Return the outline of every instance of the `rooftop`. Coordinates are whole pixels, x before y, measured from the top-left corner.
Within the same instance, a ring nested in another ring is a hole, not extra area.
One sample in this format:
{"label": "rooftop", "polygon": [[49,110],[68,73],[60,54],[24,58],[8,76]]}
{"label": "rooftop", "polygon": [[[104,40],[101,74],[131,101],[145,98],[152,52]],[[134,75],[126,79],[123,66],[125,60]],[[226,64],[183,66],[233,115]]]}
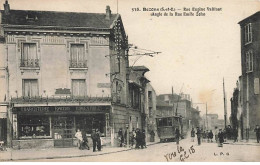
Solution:
{"label": "rooftop", "polygon": [[248,20],[249,19],[257,18],[260,19],[260,11],[257,12],[247,17],[239,22],[237,23],[241,25],[242,24]]}
{"label": "rooftop", "polygon": [[110,29],[115,19],[117,19],[119,15],[117,14],[111,14],[111,15],[110,19],[106,19],[106,13],[90,13],[68,12],[46,11],[21,10],[10,10],[8,15],[6,15],[4,10],[1,10],[2,18],[1,22],[3,23],[1,24],[15,25],[19,25],[19,26],[23,25],[27,26],[29,25],[33,27],[34,26],[55,27],[68,27],[89,28],[106,29]]}

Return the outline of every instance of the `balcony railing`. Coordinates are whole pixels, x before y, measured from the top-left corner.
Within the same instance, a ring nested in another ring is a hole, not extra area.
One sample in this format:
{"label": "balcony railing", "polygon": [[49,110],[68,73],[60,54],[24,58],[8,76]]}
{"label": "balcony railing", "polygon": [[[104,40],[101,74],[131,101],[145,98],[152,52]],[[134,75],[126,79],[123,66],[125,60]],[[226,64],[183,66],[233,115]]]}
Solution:
{"label": "balcony railing", "polygon": [[36,96],[38,97],[19,97],[13,98],[12,96],[11,101],[13,103],[25,104],[30,103],[30,104],[53,103],[60,102],[69,103],[104,103],[111,102],[111,98],[110,96],[98,97],[85,96],[85,97],[60,96],[56,96],[48,97]]}
{"label": "balcony railing", "polygon": [[39,67],[39,59],[21,59],[21,63],[20,66],[23,67]]}
{"label": "balcony railing", "polygon": [[70,60],[70,68],[87,68],[87,60],[78,61],[72,60]]}

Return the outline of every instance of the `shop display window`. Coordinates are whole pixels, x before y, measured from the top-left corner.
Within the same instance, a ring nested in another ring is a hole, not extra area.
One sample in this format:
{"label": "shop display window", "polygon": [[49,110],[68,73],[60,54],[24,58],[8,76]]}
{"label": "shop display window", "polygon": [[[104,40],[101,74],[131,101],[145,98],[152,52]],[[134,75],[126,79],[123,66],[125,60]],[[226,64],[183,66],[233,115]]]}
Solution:
{"label": "shop display window", "polygon": [[52,123],[53,135],[54,139],[63,139],[74,138],[75,131],[74,124],[74,117],[70,116],[55,116],[53,117],[52,118]]}
{"label": "shop display window", "polygon": [[19,116],[18,119],[18,125],[19,137],[22,138],[42,138],[46,137],[46,138],[50,137],[50,120],[48,116],[31,116],[27,115],[25,116]]}

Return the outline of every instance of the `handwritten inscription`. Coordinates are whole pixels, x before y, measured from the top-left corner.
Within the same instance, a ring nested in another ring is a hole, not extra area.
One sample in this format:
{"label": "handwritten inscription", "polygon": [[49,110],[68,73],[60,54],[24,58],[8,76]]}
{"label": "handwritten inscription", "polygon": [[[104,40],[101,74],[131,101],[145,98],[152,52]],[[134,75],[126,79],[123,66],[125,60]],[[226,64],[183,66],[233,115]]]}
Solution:
{"label": "handwritten inscription", "polygon": [[179,146],[177,146],[177,151],[171,153],[167,153],[167,154],[163,156],[166,158],[167,162],[171,161],[173,158],[178,157],[181,162],[182,160],[182,162],[189,158],[191,155],[195,153],[195,149],[193,145],[188,149],[186,151],[183,147]]}

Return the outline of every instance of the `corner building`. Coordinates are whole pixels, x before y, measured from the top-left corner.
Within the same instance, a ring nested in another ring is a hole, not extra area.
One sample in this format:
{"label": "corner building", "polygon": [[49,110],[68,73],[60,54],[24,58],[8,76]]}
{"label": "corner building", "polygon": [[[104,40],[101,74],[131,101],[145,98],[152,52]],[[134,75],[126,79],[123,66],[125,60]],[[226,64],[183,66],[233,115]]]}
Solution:
{"label": "corner building", "polygon": [[240,97],[238,104],[239,113],[238,120],[240,120],[239,126],[241,130],[242,134],[241,136],[246,139],[251,138],[255,138],[255,134],[254,129],[256,124],[260,125],[260,90],[259,85],[260,85],[259,81],[260,75],[260,62],[259,58],[260,52],[260,46],[259,48],[260,42],[260,11],[244,19],[239,22],[241,33],[241,62],[242,74],[239,79]]}
{"label": "corner building", "polygon": [[120,14],[112,14],[109,5],[104,13],[88,13],[66,12],[21,10],[12,10],[7,0],[4,5],[4,10],[0,10],[0,51],[0,79],[1,91],[0,96],[1,122],[5,124],[1,125],[1,138],[10,146],[17,149],[26,148],[71,147],[76,145],[75,133],[78,128],[85,129],[89,137],[92,129],[100,129],[104,144],[115,145],[119,128],[126,129],[129,124],[128,110],[132,112],[132,119],[141,126],[141,105],[132,111],[127,107],[131,107],[128,97],[129,91],[128,78],[128,42]]}

